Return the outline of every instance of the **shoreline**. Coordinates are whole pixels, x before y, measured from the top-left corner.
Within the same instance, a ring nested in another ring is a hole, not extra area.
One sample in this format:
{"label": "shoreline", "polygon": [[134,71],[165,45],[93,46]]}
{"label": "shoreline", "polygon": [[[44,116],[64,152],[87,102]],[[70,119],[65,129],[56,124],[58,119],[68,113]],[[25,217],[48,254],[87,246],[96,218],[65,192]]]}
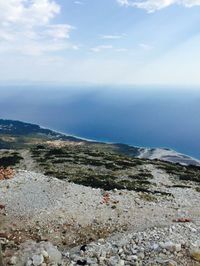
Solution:
{"label": "shoreline", "polygon": [[149,152],[153,150],[157,151],[160,150],[165,151],[165,150],[173,153],[177,155],[184,156],[185,156],[189,159],[196,161],[200,163],[200,159],[191,155],[191,156],[187,154],[183,153],[171,148],[167,147],[158,147],[140,146],[134,145],[126,143],[119,142],[103,141],[86,138],[75,135],[62,132],[61,131],[50,128],[45,128],[47,127],[40,126],[40,128],[50,130],[54,132],[62,135],[68,137],[74,137],[74,138],[90,142],[101,143],[111,145],[117,145],[115,144],[125,145],[131,148],[135,148],[140,149],[145,151],[149,151]]}
{"label": "shoreline", "polygon": [[41,126],[40,123],[34,122],[26,122],[18,120],[6,119],[5,118],[0,120],[9,121],[10,123],[15,122],[16,122],[28,124],[34,126],[36,126],[42,130],[46,130],[53,133],[53,134],[57,134],[64,137],[69,137],[74,138],[81,141],[86,141],[91,143],[95,143],[111,145],[120,145],[125,148],[127,147],[127,151],[131,154],[131,149],[129,152],[128,149],[134,148],[138,150],[139,155],[137,155],[138,158],[155,159],[159,159],[165,161],[173,162],[174,163],[179,162],[183,163],[196,165],[200,166],[200,160],[198,157],[184,153],[178,151],[169,147],[161,147],[155,146],[157,147],[142,146],[121,142],[115,142],[104,140],[100,140],[82,137],[76,136],[78,135],[71,134],[45,126]]}

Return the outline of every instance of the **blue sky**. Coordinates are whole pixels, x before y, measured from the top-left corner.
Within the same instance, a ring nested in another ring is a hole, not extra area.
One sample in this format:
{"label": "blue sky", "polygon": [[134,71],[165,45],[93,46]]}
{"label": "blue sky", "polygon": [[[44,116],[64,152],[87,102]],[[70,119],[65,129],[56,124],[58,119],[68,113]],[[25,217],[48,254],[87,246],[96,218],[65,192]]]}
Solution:
{"label": "blue sky", "polygon": [[200,85],[200,77],[199,73],[200,65],[200,0],[53,0],[0,0],[0,66],[1,70],[0,83],[17,81],[34,82],[79,83],[106,84],[138,84],[142,85],[152,84],[175,85]]}

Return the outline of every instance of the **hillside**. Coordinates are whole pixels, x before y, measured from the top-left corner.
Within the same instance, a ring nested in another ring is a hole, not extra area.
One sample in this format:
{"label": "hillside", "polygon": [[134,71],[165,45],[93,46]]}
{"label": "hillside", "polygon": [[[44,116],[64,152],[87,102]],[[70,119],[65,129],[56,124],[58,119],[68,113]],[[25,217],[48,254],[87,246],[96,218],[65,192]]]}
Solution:
{"label": "hillside", "polygon": [[32,266],[63,265],[172,265],[197,265],[200,260],[200,240],[199,236],[200,228],[200,210],[199,206],[200,196],[200,168],[196,165],[185,165],[163,161],[154,158],[155,153],[161,154],[160,150],[149,152],[147,157],[147,150],[120,144],[111,144],[92,142],[54,132],[47,129],[43,129],[36,125],[7,120],[0,120],[0,235],[5,265],[28,265]]}

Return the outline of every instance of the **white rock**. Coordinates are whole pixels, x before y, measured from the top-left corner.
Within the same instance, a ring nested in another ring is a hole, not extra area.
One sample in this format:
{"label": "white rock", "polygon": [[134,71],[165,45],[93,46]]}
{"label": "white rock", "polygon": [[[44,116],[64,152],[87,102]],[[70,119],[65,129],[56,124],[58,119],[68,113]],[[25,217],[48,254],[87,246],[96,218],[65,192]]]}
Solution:
{"label": "white rock", "polygon": [[123,253],[123,249],[121,247],[118,251],[118,253],[119,255]]}
{"label": "white rock", "polygon": [[168,262],[168,266],[177,266],[177,263],[175,261],[171,260]]}
{"label": "white rock", "polygon": [[138,256],[134,255],[132,257],[133,260],[138,260]]}
{"label": "white rock", "polygon": [[157,243],[154,243],[151,248],[154,250],[158,250],[159,246]]}
{"label": "white rock", "polygon": [[139,259],[144,259],[145,256],[143,252],[139,252],[137,255]]}
{"label": "white rock", "polygon": [[39,255],[33,255],[32,259],[33,263],[34,266],[39,266],[44,262],[44,258],[41,254]]}
{"label": "white rock", "polygon": [[17,262],[17,258],[18,257],[15,256],[11,257],[9,264],[10,262],[10,265],[15,265]]}
{"label": "white rock", "polygon": [[118,259],[117,258],[113,256],[113,258],[112,256],[109,260],[109,264],[107,265],[112,266],[116,266],[118,262]]}
{"label": "white rock", "polygon": [[44,258],[48,258],[49,256],[48,252],[44,250],[40,253],[42,254]]}
{"label": "white rock", "polygon": [[180,252],[182,248],[181,244],[176,244],[175,246],[175,250],[176,252]]}
{"label": "white rock", "polygon": [[193,245],[193,246],[198,247],[200,248],[200,241],[198,239]]}
{"label": "white rock", "polygon": [[118,263],[118,266],[124,266],[125,265],[125,261],[124,260],[120,260]]}
{"label": "white rock", "polygon": [[32,266],[33,264],[32,260],[28,260],[26,263],[26,266]]}
{"label": "white rock", "polygon": [[129,255],[131,256],[127,256],[126,260],[130,261],[134,261],[138,259],[138,256],[134,255]]}
{"label": "white rock", "polygon": [[87,258],[87,264],[91,265],[95,265],[97,263],[97,259],[95,258]]}
{"label": "white rock", "polygon": [[164,243],[162,247],[163,248],[170,251],[175,251],[175,244],[173,242],[169,241],[169,242]]}
{"label": "white rock", "polygon": [[63,256],[67,258],[71,257],[70,256],[70,253],[69,252],[65,252],[64,254],[63,252]]}
{"label": "white rock", "polygon": [[49,257],[49,261],[52,263],[55,263],[60,264],[62,259],[62,255],[61,254],[58,250],[57,248],[52,245],[48,245],[50,246],[46,246],[46,252],[47,252]]}
{"label": "white rock", "polygon": [[131,247],[131,251],[133,255],[136,255],[137,254],[137,250],[132,248]]}
{"label": "white rock", "polygon": [[106,259],[106,257],[99,257],[99,262],[103,263]]}
{"label": "white rock", "polygon": [[100,244],[104,244],[105,243],[105,239],[102,238],[98,240],[99,245]]}

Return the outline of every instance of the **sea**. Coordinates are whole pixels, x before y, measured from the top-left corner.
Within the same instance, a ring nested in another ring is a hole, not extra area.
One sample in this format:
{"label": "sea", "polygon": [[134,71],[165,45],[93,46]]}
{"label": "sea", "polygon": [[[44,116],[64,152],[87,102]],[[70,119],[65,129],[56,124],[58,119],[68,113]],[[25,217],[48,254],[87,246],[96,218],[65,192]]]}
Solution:
{"label": "sea", "polygon": [[18,120],[39,124],[44,127],[52,129],[68,134],[90,139],[101,141],[119,143],[125,143],[133,146],[170,148],[180,152],[200,159],[200,88],[164,86],[115,86],[107,85],[103,86],[91,85],[59,85],[54,84],[26,85],[0,85],[0,118]]}

